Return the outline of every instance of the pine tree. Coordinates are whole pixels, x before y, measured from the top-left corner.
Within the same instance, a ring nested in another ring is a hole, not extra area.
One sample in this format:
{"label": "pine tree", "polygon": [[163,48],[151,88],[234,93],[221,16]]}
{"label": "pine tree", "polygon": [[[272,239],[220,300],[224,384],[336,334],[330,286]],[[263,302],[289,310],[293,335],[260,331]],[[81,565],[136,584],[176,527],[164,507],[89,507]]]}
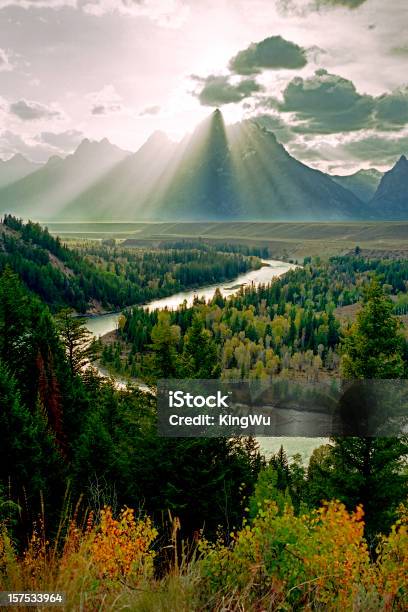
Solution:
{"label": "pine tree", "polygon": [[400,330],[401,324],[393,314],[394,307],[390,298],[385,295],[378,281],[373,280],[364,292],[364,306],[357,316],[357,320],[344,340],[342,362],[341,366],[343,377],[353,379],[392,379],[402,377],[404,372],[404,362],[403,357],[405,340]]}
{"label": "pine tree", "polygon": [[[328,497],[334,496],[346,503],[349,508],[353,508],[359,503],[363,504],[366,514],[367,535],[371,537],[380,531],[386,532],[395,518],[395,511],[399,503],[405,499],[408,491],[408,479],[401,466],[408,456],[408,441],[406,437],[397,438],[371,437],[346,437],[333,437],[333,448],[320,467],[320,481],[317,488]],[[385,378],[391,379],[400,378],[404,371],[404,348],[405,340],[401,334],[399,321],[392,315],[392,302],[383,292],[377,281],[372,281],[365,293],[363,308],[358,315],[357,320],[344,342],[342,366],[343,374],[348,378],[360,379]]]}
{"label": "pine tree", "polygon": [[63,472],[63,461],[57,450],[55,438],[49,430],[47,421],[37,405],[37,410],[32,412],[22,403],[16,380],[10,374],[4,363],[0,359],[0,429],[1,433],[0,456],[0,483],[3,487],[10,486],[12,498],[32,511],[39,505],[41,493],[47,505],[53,504],[64,487],[62,478]]}
{"label": "pine tree", "polygon": [[91,334],[84,325],[84,318],[73,316],[73,309],[65,308],[58,313],[56,317],[56,324],[62,341],[66,351],[66,354],[72,376],[79,374],[88,363],[95,357],[94,353],[95,345],[91,343]]}
{"label": "pine tree", "polygon": [[32,369],[33,361],[35,356],[32,345],[32,330],[30,325],[31,313],[30,302],[27,293],[18,277],[8,266],[0,277],[0,356],[8,365],[11,372],[23,382],[27,383],[27,369]]}
{"label": "pine tree", "polygon": [[218,378],[221,372],[217,351],[217,347],[210,332],[204,328],[202,320],[200,316],[196,314],[193,319],[192,325],[189,329],[184,340],[184,350],[183,355],[185,366],[185,378],[207,379]]}
{"label": "pine tree", "polygon": [[157,378],[177,378],[179,369],[179,358],[176,350],[180,337],[180,327],[171,324],[170,315],[167,311],[161,311],[158,316],[158,323],[152,327],[151,336],[152,341],[151,348],[154,354],[154,370],[153,375]]}
{"label": "pine tree", "polygon": [[290,470],[287,455],[282,445],[281,444],[279,451],[271,457],[270,463],[276,471],[277,477],[277,487],[283,490],[289,486],[290,482]]}

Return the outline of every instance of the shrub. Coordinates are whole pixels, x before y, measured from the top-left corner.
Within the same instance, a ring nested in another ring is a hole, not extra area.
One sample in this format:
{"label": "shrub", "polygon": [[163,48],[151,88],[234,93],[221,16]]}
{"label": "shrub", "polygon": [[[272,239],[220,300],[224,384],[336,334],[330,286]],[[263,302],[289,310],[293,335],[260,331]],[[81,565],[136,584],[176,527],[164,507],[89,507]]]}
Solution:
{"label": "shrub", "polygon": [[376,605],[371,609],[406,609],[407,577],[407,536],[406,527],[402,525],[395,527],[389,537],[383,539],[379,560],[375,563],[370,562],[367,544],[364,539],[363,509],[360,505],[355,512],[349,513],[343,504],[335,501],[325,504],[318,510],[297,517],[288,505],[282,513],[272,501],[261,510],[252,524],[246,524],[243,529],[233,536],[233,544],[229,547],[203,542],[201,546],[204,555],[201,562],[206,598],[227,601],[232,608],[251,610],[264,609],[296,609],[305,607],[312,609],[339,610],[343,609],[368,610],[371,604]]}

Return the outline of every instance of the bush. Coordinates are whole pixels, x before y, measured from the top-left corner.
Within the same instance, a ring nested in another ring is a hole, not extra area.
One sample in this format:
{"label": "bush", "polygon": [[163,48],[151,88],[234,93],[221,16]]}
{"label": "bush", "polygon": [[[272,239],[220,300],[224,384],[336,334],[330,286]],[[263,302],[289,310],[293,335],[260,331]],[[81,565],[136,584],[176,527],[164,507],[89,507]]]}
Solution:
{"label": "bush", "polygon": [[260,609],[285,610],[302,608],[328,610],[406,609],[407,585],[407,533],[405,524],[395,526],[390,536],[382,540],[379,560],[375,563],[371,562],[364,536],[363,510],[361,506],[350,514],[340,502],[325,503],[319,510],[297,517],[288,505],[281,514],[275,502],[269,502],[251,524],[247,524],[234,537],[233,546],[213,545],[203,542],[202,574],[205,584],[205,598],[228,602],[231,609],[256,610]]}
{"label": "bush", "polygon": [[126,609],[149,612],[243,611],[247,612],[297,610],[351,610],[355,612],[402,611],[408,609],[408,520],[405,508],[401,508],[401,517],[393,527],[390,534],[380,540],[375,561],[370,559],[364,535],[363,510],[361,506],[350,514],[341,503],[334,501],[323,505],[320,509],[297,517],[289,505],[280,511],[275,502],[265,503],[254,520],[232,535],[232,542],[228,547],[220,540],[213,544],[201,539],[196,552],[190,548],[179,548],[177,540],[178,527],[172,532],[171,547],[162,545],[159,557],[173,548],[173,561],[159,577],[153,573],[155,553],[151,547],[158,535],[149,518],[136,518],[132,509],[124,508],[115,519],[109,506],[103,509],[97,522],[91,513],[81,526],[77,519],[70,521],[51,544],[46,540],[43,522],[36,525],[26,551],[21,555],[17,554],[5,527],[0,530],[0,586],[2,590],[27,591],[64,591],[67,596],[67,610],[117,610]]}

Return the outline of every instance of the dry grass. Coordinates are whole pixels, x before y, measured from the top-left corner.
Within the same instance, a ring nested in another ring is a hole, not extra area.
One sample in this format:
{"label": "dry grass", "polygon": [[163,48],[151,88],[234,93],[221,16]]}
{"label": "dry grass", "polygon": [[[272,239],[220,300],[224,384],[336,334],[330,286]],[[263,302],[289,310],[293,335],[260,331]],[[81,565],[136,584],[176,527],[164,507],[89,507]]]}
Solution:
{"label": "dry grass", "polygon": [[[67,599],[64,611],[110,611],[133,610],[140,612],[222,612],[245,611],[252,612],[302,609],[313,610],[351,610],[358,612],[405,610],[408,603],[408,521],[405,509],[388,537],[383,539],[378,549],[379,555],[375,562],[370,560],[363,535],[364,525],[362,507],[350,514],[338,501],[327,504],[317,511],[296,517],[290,507],[279,513],[276,505],[267,501],[254,523],[244,525],[243,529],[231,535],[232,544],[226,547],[221,538],[216,544],[200,540],[197,549],[180,549],[178,518],[173,519],[169,545],[158,550],[156,543],[157,532],[148,517],[136,517],[133,510],[124,507],[115,518],[109,506],[104,508],[97,520],[91,512],[64,522],[52,544],[47,540],[42,521],[35,525],[28,546],[18,555],[4,524],[0,532],[0,589],[13,591],[64,591]],[[158,553],[170,560],[161,578],[154,573],[154,559]]]}

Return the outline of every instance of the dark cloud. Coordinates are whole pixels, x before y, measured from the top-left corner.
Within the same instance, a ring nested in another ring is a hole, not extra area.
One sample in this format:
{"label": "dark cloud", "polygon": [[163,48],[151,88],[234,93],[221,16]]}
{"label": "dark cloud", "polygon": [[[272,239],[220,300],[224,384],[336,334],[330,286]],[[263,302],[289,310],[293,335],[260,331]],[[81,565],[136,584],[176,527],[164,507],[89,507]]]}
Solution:
{"label": "dark cloud", "polygon": [[283,13],[290,14],[297,14],[302,16],[306,16],[311,12],[323,9],[347,8],[352,10],[358,8],[369,0],[277,0],[277,6]]}
{"label": "dark cloud", "polygon": [[96,104],[92,106],[91,110],[91,114],[94,115],[107,115],[119,112],[122,110],[122,106],[119,104],[113,103],[115,104],[111,104],[99,103],[101,104]]}
{"label": "dark cloud", "polygon": [[408,135],[400,137],[377,134],[372,134],[361,139],[350,142],[341,146],[342,150],[349,156],[362,160],[367,160],[373,163],[382,164],[392,164],[403,154],[408,154]]}
{"label": "dark cloud", "polygon": [[402,154],[408,154],[408,135],[400,136],[396,133],[392,134],[372,132],[347,142],[340,141],[336,143],[323,142],[317,138],[303,139],[289,143],[288,149],[296,158],[308,163],[314,163],[329,162],[338,168],[347,166],[353,169],[357,167],[392,166]]}
{"label": "dark cloud", "polygon": [[395,91],[389,94],[385,94],[376,99],[376,116],[377,124],[384,129],[388,127],[394,130],[396,126],[403,127],[408,124],[408,87]]}
{"label": "dark cloud", "polygon": [[253,43],[246,49],[241,51],[230,60],[229,66],[232,72],[243,75],[248,75],[260,73],[263,69],[295,69],[304,67],[307,63],[306,54],[305,50],[296,44],[285,39],[280,36],[272,36],[257,43]]}
{"label": "dark cloud", "polygon": [[146,107],[146,108],[142,110],[139,114],[139,116],[150,115],[156,115],[160,112],[161,108],[161,107],[156,105],[154,106]]}
{"label": "dark cloud", "polygon": [[253,121],[274,133],[278,141],[284,144],[289,142],[293,140],[295,136],[290,127],[290,126],[285,123],[279,115],[261,114],[253,117]]}
{"label": "dark cloud", "polygon": [[103,115],[107,114],[106,111],[106,106],[102,104],[98,104],[98,105],[93,106],[91,110],[91,114],[96,115]]}
{"label": "dark cloud", "polygon": [[324,69],[316,71],[315,76],[305,79],[297,76],[288,84],[283,93],[283,102],[278,105],[279,111],[294,113],[297,120],[304,123],[297,126],[296,130],[300,132],[321,133],[331,133],[357,130],[372,126],[375,99],[371,96],[358,93],[352,82],[339,76],[330,74]]}
{"label": "dark cloud", "polygon": [[327,7],[344,7],[352,9],[356,9],[366,2],[368,0],[315,0],[315,4],[317,8],[329,6]]}
{"label": "dark cloud", "polygon": [[377,97],[359,93],[351,81],[337,75],[330,74],[324,69],[315,72],[314,76],[304,79],[298,76],[290,81],[283,92],[283,102],[277,102],[276,98],[266,98],[260,102],[265,107],[274,108],[284,113],[293,113],[298,124],[293,126],[294,130],[300,133],[331,133],[357,131],[363,129],[376,128],[380,130],[391,130],[400,129],[408,124],[408,86]]}
{"label": "dark cloud", "polygon": [[351,81],[337,75],[330,74],[325,70],[317,70],[313,76],[305,79],[297,76],[289,82],[283,92],[283,102],[274,97],[262,96],[255,96],[255,109],[266,111],[275,111],[273,115],[280,113],[282,118],[291,113],[291,126],[286,126],[294,133],[310,135],[344,133],[365,130],[375,129],[381,132],[392,131],[396,132],[408,126],[408,86],[393,91],[377,97],[359,93]]}
{"label": "dark cloud", "polygon": [[61,151],[68,152],[73,151],[81,141],[84,136],[82,132],[78,130],[73,129],[58,133],[46,131],[42,132],[36,138],[37,141],[44,144],[52,146]]}
{"label": "dark cloud", "polygon": [[211,75],[205,78],[195,76],[191,77],[202,85],[202,89],[196,94],[201,104],[207,106],[220,106],[231,103],[237,103],[253,94],[262,90],[262,88],[253,78],[244,79],[235,84],[231,83],[229,76],[221,76]]}
{"label": "dark cloud", "polygon": [[10,112],[24,121],[33,121],[43,119],[62,118],[62,113],[54,108],[45,105],[37,102],[22,99],[9,105],[10,106]]}

